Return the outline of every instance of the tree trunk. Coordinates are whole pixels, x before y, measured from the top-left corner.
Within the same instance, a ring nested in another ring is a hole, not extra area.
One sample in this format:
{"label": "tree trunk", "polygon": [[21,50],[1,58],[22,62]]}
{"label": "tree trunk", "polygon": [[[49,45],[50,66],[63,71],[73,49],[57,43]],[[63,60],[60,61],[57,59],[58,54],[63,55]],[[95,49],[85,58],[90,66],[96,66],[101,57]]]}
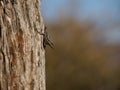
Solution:
{"label": "tree trunk", "polygon": [[43,22],[40,11],[40,5],[41,1],[39,0],[0,0],[0,90],[45,90],[45,53],[43,45],[43,36],[37,31],[41,32],[44,32],[44,27]]}

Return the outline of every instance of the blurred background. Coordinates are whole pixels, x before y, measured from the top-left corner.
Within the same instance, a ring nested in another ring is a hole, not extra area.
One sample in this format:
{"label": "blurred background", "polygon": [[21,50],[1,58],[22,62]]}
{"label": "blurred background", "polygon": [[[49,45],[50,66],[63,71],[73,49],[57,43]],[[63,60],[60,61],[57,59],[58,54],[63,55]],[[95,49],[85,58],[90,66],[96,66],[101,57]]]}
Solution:
{"label": "blurred background", "polygon": [[48,28],[48,32],[50,35],[50,39],[54,42],[55,46],[54,50],[48,47],[46,49],[46,76],[47,90],[120,90],[120,0],[42,0],[42,13],[44,20],[44,21]]}

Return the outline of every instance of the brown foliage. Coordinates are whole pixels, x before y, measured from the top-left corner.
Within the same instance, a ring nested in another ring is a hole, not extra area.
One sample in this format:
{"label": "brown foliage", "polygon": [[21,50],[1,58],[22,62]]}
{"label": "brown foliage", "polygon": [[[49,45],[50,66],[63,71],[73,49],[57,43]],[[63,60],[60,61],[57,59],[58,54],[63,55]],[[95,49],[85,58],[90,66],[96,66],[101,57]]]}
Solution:
{"label": "brown foliage", "polygon": [[114,54],[115,54],[117,49],[115,49],[116,45],[115,47],[109,46],[100,45],[96,44],[92,38],[91,38],[94,32],[92,30],[94,27],[94,25],[90,23],[79,23],[75,21],[67,21],[65,22],[58,22],[57,24],[49,25],[50,28],[48,29],[52,36],[55,44],[55,50],[52,50],[48,48],[47,51],[46,55],[47,57],[47,86],[48,90],[118,90],[120,84],[117,79],[119,78],[117,74],[118,73],[118,66],[116,69],[114,66],[112,62],[114,62],[114,58],[110,62],[110,57],[114,57]]}

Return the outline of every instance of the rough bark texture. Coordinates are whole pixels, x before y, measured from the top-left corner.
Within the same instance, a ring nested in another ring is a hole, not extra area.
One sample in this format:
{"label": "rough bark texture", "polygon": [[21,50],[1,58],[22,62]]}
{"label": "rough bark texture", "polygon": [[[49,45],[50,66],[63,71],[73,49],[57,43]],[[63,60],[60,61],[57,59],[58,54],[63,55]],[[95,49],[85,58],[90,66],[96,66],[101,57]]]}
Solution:
{"label": "rough bark texture", "polygon": [[43,27],[44,29],[44,27],[40,11],[40,2],[42,1],[36,0],[0,0],[0,90],[45,90],[45,52],[42,43],[43,36],[38,33],[38,31],[40,32],[44,32]]}

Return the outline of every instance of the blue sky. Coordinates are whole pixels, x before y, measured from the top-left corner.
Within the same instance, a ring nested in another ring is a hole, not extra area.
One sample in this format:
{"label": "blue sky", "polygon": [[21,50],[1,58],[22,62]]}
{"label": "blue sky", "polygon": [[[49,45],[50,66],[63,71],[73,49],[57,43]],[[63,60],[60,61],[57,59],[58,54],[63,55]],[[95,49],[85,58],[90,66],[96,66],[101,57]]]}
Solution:
{"label": "blue sky", "polygon": [[[99,18],[104,18],[104,15],[102,14],[108,14],[110,18],[108,19],[114,19],[118,20],[119,17],[120,19],[120,0],[73,0],[77,2],[77,8],[75,13],[76,13],[78,18],[83,18],[90,17],[97,20],[98,19],[99,21]],[[68,9],[72,7],[72,5],[71,7],[68,3],[71,1],[69,0],[42,0],[42,10],[44,18],[47,18],[47,20],[55,20],[58,15],[60,12],[60,11],[64,10],[64,12],[69,13],[69,10]]]}
{"label": "blue sky", "polygon": [[[104,27],[102,28],[110,27],[107,29],[111,29],[109,31],[109,35],[107,32],[106,37],[109,38],[114,41],[119,40],[120,42],[120,0],[73,0],[75,1],[71,0],[42,0],[42,13],[45,21],[50,21],[48,22],[52,21],[57,20],[57,17],[58,19],[61,13],[65,13],[65,15],[69,15],[68,16],[72,14],[73,16],[74,17],[78,19],[76,20],[82,20],[80,19],[84,20],[89,19],[95,21],[99,28],[100,27]],[[114,25],[112,24],[118,24],[118,27],[114,26],[114,28],[110,25]],[[75,3],[77,5],[72,5]],[[71,1],[72,3],[69,2]],[[75,7],[75,11],[74,9]]]}
{"label": "blue sky", "polygon": [[56,19],[54,17],[56,16],[59,11],[59,8],[64,6],[68,0],[42,0],[42,10],[43,16],[49,20],[54,19]]}

